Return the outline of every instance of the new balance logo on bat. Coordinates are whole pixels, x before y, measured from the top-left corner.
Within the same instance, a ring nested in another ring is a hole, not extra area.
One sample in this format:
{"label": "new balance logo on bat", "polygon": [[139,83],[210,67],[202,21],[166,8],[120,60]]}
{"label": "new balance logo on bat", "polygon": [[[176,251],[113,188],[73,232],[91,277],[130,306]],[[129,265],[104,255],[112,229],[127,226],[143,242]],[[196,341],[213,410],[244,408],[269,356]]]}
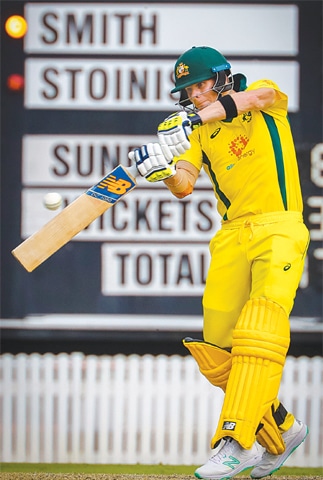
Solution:
{"label": "new balance logo on bat", "polygon": [[89,189],[86,193],[89,195],[108,202],[113,204],[117,202],[121,197],[135,187],[135,182],[120,165],[107,175],[107,176],[100,180],[100,182]]}
{"label": "new balance logo on bat", "polygon": [[127,192],[129,188],[131,188],[132,184],[128,181],[121,179],[122,178],[117,179],[114,175],[110,175],[104,179],[98,184],[97,183],[97,188],[101,189],[105,189],[106,188],[109,192],[117,194],[122,194],[122,195]]}

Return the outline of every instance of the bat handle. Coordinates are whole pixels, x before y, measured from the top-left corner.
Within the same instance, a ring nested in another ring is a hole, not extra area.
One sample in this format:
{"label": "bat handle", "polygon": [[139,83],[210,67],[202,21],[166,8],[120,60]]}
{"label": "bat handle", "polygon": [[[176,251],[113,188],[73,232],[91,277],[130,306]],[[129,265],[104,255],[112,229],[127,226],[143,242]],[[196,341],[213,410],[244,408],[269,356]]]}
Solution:
{"label": "bat handle", "polygon": [[127,171],[134,177],[136,177],[140,174],[139,173],[137,169],[136,165],[131,165],[133,166],[127,167]]}

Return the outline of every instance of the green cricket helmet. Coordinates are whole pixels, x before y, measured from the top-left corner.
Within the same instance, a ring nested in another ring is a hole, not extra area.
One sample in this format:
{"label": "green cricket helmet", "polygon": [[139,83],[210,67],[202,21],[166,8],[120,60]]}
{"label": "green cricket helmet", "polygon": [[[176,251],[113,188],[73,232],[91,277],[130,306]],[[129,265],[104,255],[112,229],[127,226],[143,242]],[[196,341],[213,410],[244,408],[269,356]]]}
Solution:
{"label": "green cricket helmet", "polygon": [[219,85],[225,81],[225,71],[230,76],[231,65],[221,53],[210,47],[205,46],[195,47],[195,46],[183,53],[176,62],[174,70],[175,78],[175,88],[171,90],[171,93],[175,93],[182,90],[191,85],[214,77],[216,81],[215,87],[220,87],[222,92],[223,85]]}

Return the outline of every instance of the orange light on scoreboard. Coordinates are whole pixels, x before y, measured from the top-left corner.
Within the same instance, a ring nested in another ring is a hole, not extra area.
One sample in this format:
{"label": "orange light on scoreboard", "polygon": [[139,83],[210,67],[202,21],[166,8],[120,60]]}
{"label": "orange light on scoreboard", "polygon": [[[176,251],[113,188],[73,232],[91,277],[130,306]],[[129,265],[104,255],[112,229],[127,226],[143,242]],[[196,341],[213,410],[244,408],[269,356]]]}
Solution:
{"label": "orange light on scoreboard", "polygon": [[17,15],[13,15],[8,18],[5,23],[5,28],[6,32],[10,37],[15,38],[21,38],[26,34],[28,27],[26,20],[21,16]]}

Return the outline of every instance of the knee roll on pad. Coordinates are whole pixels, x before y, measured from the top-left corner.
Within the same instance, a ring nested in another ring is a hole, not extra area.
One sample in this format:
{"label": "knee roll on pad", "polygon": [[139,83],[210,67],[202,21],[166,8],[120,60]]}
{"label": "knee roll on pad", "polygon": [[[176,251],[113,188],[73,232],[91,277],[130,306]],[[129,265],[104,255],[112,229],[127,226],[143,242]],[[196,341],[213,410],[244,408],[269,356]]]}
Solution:
{"label": "knee roll on pad", "polygon": [[225,391],[230,371],[231,370],[232,358],[230,353],[223,349],[214,345],[202,341],[186,338],[183,341],[184,346],[188,349],[198,364],[200,371],[208,380],[213,385],[221,388]]}
{"label": "knee roll on pad", "polygon": [[239,442],[243,448],[250,449],[255,440],[256,431],[262,419],[271,406],[277,396],[290,339],[289,324],[288,317],[281,306],[265,298],[250,299],[243,309],[233,333],[232,366],[226,389],[226,393],[217,430],[211,442],[211,447],[224,436],[230,436]]}

